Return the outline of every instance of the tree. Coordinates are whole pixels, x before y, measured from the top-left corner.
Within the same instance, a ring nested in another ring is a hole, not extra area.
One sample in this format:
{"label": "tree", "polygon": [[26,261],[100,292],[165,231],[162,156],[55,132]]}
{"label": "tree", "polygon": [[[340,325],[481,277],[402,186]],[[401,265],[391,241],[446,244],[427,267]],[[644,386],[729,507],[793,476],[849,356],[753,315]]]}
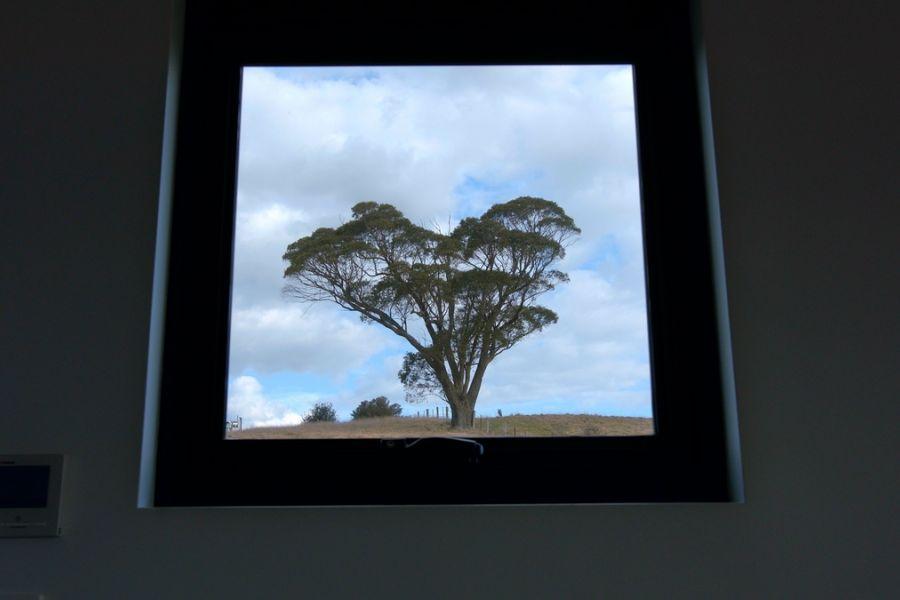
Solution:
{"label": "tree", "polygon": [[303,421],[306,423],[319,422],[334,422],[337,420],[336,413],[331,403],[321,402],[315,404],[308,414],[304,417]]}
{"label": "tree", "polygon": [[557,321],[556,313],[535,303],[537,298],[569,278],[552,266],[565,255],[565,246],[581,232],[558,204],[540,198],[522,197],[490,207],[480,218],[465,218],[448,234],[415,225],[392,205],[363,201],[352,208],[352,220],[336,228],[321,228],[289,245],[283,258],[287,261],[285,295],[306,302],[329,301],[359,314],[364,323],[377,323],[406,340],[414,350],[406,358],[400,378],[413,398],[419,392],[436,394],[450,405],[452,427],[473,427],[475,406],[488,365],[498,356],[529,335]]}
{"label": "tree", "polygon": [[354,420],[363,418],[399,416],[403,408],[398,404],[389,402],[385,396],[381,396],[368,400],[363,400],[351,414]]}

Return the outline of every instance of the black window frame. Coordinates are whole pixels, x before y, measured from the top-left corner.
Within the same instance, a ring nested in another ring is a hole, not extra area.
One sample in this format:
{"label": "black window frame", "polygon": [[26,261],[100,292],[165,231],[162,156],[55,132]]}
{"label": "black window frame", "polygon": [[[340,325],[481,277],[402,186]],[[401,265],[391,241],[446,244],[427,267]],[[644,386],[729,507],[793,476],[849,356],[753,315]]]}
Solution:
{"label": "black window frame", "polygon": [[[688,1],[594,3],[602,19],[557,6],[509,9],[482,6],[476,11],[370,7],[359,12],[312,2],[187,0],[183,18],[183,43],[174,45],[178,76],[177,125],[171,194],[161,193],[157,285],[166,290],[153,303],[162,344],[151,349],[150,361],[162,365],[148,374],[148,430],[144,453],[151,472],[147,506],[254,506],[586,503],[740,501],[742,497],[717,204],[702,55],[693,9]],[[396,65],[402,64],[633,64],[645,247],[655,435],[633,437],[483,438],[478,445],[438,439],[413,444],[372,440],[228,440],[224,439],[241,67],[253,65]]]}

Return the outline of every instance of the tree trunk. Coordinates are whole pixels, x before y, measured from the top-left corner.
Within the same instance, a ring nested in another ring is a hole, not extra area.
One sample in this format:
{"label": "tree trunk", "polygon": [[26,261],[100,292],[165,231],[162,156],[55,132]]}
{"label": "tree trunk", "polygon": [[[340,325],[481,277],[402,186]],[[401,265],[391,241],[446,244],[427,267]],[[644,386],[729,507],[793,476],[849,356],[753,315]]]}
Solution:
{"label": "tree trunk", "polygon": [[447,401],[451,408],[451,429],[472,429],[474,426],[474,419],[475,413],[474,409],[477,396],[477,391],[473,394],[464,394],[459,392],[458,389],[449,379],[442,385],[444,394]]}
{"label": "tree trunk", "polygon": [[458,399],[454,399],[449,402],[451,409],[451,423],[450,425],[452,429],[471,429],[474,425],[474,405],[469,405],[463,401]]}
{"label": "tree trunk", "polygon": [[451,429],[470,429],[474,427],[474,407],[462,405],[458,406],[454,404],[451,407]]}
{"label": "tree trunk", "polygon": [[[490,359],[479,364],[472,382],[467,393],[459,395],[447,396],[452,409],[453,416],[451,422],[451,428],[456,429],[472,429],[474,426],[474,421],[475,413],[474,409],[483,379],[485,370],[490,361]],[[445,394],[449,391],[445,389]]]}

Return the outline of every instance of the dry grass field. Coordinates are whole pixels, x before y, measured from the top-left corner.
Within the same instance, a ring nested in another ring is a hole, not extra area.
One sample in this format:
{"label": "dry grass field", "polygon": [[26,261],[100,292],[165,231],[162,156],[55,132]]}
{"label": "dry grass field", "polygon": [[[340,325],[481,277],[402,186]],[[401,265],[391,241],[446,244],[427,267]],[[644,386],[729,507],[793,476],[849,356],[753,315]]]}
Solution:
{"label": "dry grass field", "polygon": [[369,418],[346,422],[322,423],[308,423],[296,426],[249,428],[242,431],[228,431],[227,439],[303,439],[326,438],[413,438],[435,436],[461,435],[467,437],[541,437],[564,436],[640,436],[653,434],[653,420],[648,418],[628,417],[613,417],[582,414],[565,414],[561,415],[513,415],[501,417],[477,418],[475,429],[468,431],[450,430],[448,419],[405,417],[391,417]]}

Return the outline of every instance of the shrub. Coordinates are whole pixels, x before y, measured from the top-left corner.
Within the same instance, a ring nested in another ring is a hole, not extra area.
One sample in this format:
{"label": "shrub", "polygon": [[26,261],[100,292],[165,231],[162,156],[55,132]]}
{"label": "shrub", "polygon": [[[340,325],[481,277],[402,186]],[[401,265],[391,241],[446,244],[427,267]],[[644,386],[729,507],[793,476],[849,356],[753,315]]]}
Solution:
{"label": "shrub", "polygon": [[330,403],[322,402],[320,403],[316,403],[307,415],[303,419],[305,423],[318,422],[333,422],[337,420],[336,414],[333,407]]}
{"label": "shrub", "polygon": [[371,400],[360,402],[357,408],[352,411],[351,415],[354,420],[364,418],[376,417],[399,416],[402,411],[401,405],[394,403],[392,404],[388,402],[387,398],[382,395]]}

